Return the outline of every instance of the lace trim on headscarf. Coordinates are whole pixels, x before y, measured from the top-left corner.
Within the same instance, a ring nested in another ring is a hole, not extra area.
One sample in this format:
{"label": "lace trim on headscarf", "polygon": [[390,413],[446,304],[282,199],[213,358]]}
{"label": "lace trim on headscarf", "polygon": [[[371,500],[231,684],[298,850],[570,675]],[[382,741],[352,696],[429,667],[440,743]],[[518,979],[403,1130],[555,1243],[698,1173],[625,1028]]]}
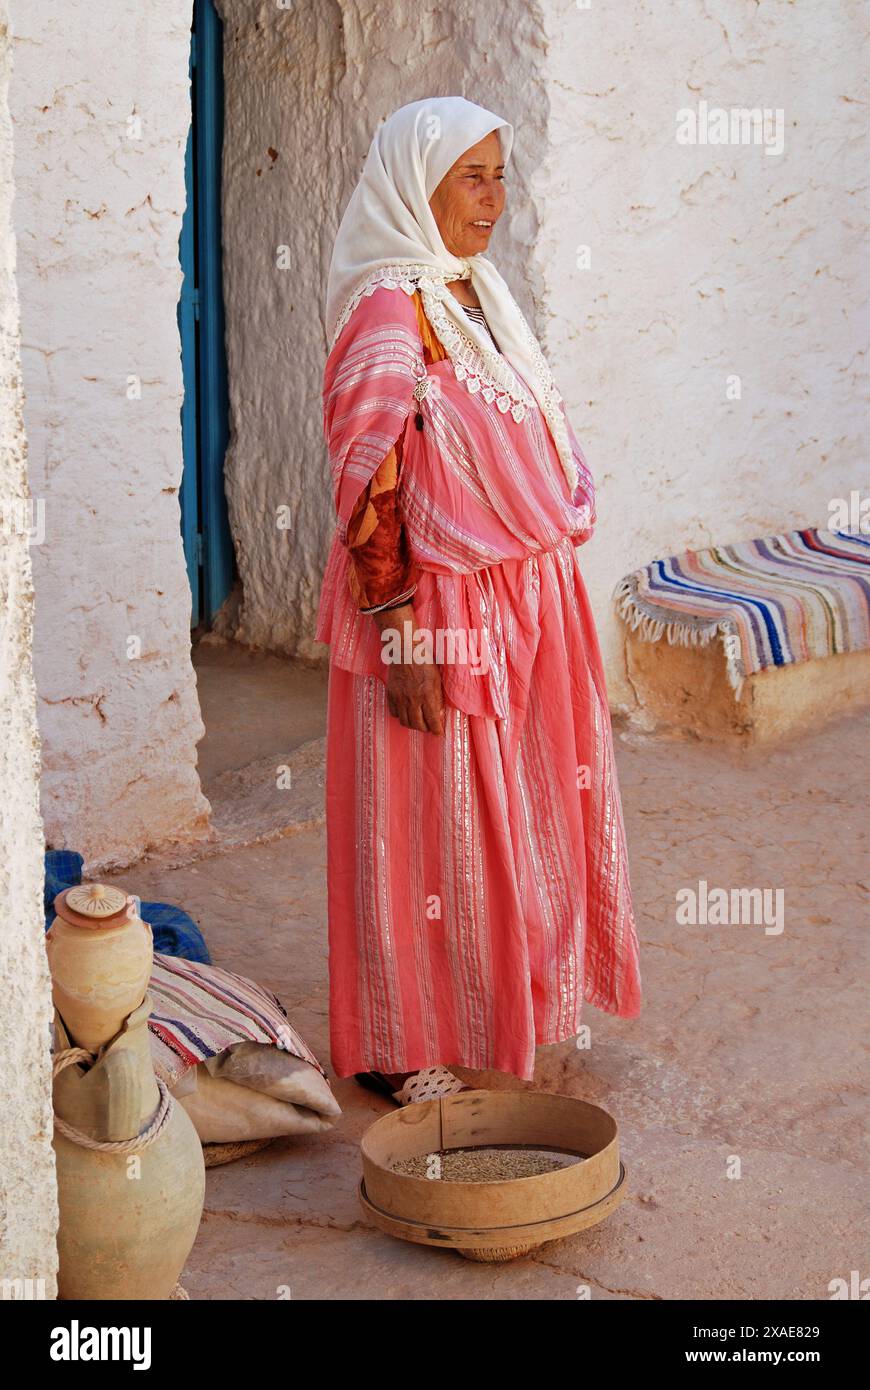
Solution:
{"label": "lace trim on headscarf", "polygon": [[378,288],[403,289],[410,297],[417,289],[417,280],[422,273],[431,273],[431,267],[402,261],[395,263],[387,263],[380,266],[362,281],[347,301],[338,316],[330,347],[334,346],[356,307],[364,297],[370,297]]}
{"label": "lace trim on headscarf", "polygon": [[418,285],[426,315],[448,354],[455,375],[473,395],[479,392],[488,403],[494,403],[501,413],[509,412],[518,423],[525,419],[527,411],[538,404],[523,385],[505,358],[494,350],[485,348],[456,325],[446,312],[444,301],[450,293],[445,282],[440,282],[429,274],[420,277]]}

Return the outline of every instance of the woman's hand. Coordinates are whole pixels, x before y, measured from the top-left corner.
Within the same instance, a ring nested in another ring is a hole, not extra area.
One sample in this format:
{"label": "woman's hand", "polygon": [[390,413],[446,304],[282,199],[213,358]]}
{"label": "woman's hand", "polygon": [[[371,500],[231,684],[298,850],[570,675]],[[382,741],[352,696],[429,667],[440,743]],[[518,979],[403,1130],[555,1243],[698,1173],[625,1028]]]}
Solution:
{"label": "woman's hand", "polygon": [[[386,684],[388,711],[409,729],[441,735],[444,731],[444,699],[440,672],[434,661],[410,661],[389,662]],[[403,651],[407,646],[409,655],[415,650],[412,642],[415,618],[413,605],[409,603],[387,611],[373,615],[382,633],[396,631]],[[406,624],[410,624],[406,640]]]}

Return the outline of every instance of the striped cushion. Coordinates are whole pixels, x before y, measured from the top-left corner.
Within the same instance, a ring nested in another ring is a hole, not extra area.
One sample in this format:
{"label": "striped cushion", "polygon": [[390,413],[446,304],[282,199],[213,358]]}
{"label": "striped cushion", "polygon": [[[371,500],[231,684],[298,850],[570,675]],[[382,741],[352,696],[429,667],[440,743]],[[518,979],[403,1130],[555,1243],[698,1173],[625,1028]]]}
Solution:
{"label": "striped cushion", "polygon": [[324,1068],[289,1022],[281,1004],[271,992],[250,980],[220,968],[155,953],[149,992],[154,1003],[149,1021],[152,1060],[159,1075],[170,1087],[190,1068],[240,1042],[251,1041],[278,1047],[310,1063],[325,1076]]}
{"label": "striped cushion", "polygon": [[821,657],[870,648],[870,536],[811,528],[766,538],[685,553],[654,561],[622,579],[614,594],[618,611],[629,627],[651,642],[666,637],[672,644],[705,645],[718,636],[723,640],[731,683],[739,694],[744,677],[770,668]]}

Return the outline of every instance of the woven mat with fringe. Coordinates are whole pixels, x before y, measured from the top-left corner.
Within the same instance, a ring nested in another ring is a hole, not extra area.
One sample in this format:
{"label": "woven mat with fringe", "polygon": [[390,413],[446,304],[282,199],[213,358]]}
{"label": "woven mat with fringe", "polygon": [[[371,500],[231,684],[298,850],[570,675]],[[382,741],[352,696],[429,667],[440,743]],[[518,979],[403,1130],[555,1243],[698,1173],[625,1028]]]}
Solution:
{"label": "woven mat with fringe", "polygon": [[617,610],[628,626],[647,641],[665,640],[684,646],[704,645],[721,637],[731,683],[738,698],[744,679],[750,674],[801,661],[870,648],[870,535],[810,528],[766,538],[685,553],[654,561],[622,579],[613,594]]}

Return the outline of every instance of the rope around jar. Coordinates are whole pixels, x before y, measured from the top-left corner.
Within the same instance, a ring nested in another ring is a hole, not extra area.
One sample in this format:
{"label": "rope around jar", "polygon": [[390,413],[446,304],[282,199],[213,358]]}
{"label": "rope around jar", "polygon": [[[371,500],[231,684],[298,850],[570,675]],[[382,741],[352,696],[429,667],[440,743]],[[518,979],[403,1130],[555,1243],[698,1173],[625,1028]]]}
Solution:
{"label": "rope around jar", "polygon": [[[115,1141],[98,1141],[76,1129],[55,1113],[54,1118],[55,1128],[70,1141],[90,1150],[118,1154],[133,1154],[145,1149],[160,1136],[167,1123],[173,1107],[173,1098],[164,1082],[155,1075],[155,1079],[160,1095],[160,1102],[157,1112],[148,1127],[139,1134],[127,1140]],[[95,1056],[84,1049],[75,1047],[63,1050],[53,1056],[53,1080],[70,1065],[93,1064]]]}

